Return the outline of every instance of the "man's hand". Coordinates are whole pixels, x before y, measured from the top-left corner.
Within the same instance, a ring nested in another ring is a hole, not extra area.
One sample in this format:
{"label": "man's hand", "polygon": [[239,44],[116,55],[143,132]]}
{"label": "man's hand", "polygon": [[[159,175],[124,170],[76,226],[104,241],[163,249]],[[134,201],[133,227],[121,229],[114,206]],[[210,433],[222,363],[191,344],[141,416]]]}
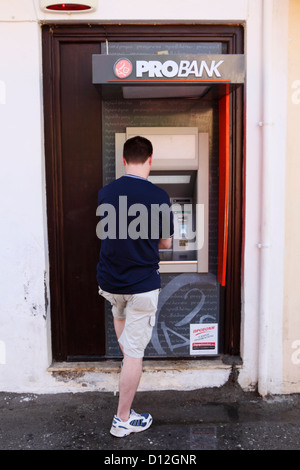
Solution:
{"label": "man's hand", "polygon": [[172,237],[165,239],[160,239],[159,241],[158,248],[161,249],[169,249],[171,247],[172,243]]}

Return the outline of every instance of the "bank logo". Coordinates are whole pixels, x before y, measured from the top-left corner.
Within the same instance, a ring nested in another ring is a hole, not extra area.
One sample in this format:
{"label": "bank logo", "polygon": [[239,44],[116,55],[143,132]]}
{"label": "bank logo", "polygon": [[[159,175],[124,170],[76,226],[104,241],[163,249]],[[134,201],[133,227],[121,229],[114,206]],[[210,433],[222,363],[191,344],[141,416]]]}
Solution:
{"label": "bank logo", "polygon": [[114,72],[117,77],[121,79],[122,79],[126,78],[131,75],[132,71],[132,63],[127,59],[122,58],[117,61],[114,66]]}

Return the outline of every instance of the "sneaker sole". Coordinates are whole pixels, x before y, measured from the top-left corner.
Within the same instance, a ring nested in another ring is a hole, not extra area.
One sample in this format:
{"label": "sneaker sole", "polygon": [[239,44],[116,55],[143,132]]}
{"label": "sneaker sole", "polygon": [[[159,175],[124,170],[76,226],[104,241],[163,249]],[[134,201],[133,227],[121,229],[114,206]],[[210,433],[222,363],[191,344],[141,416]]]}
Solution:
{"label": "sneaker sole", "polygon": [[145,427],[136,429],[128,429],[116,428],[112,427],[110,431],[111,434],[116,437],[124,437],[132,433],[136,433],[141,432],[146,430],[150,427],[152,423],[152,418],[150,421]]}

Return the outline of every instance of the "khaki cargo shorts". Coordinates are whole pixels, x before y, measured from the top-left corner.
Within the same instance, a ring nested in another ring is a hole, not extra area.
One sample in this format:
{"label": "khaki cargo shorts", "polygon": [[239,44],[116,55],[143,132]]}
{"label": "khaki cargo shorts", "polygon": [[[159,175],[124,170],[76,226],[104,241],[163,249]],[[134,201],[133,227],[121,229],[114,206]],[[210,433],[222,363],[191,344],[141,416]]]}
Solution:
{"label": "khaki cargo shorts", "polygon": [[124,353],[131,357],[140,358],[144,356],[145,349],[151,339],[153,327],[155,324],[155,316],[157,308],[159,293],[160,289],[158,289],[143,293],[123,295],[124,294],[114,294],[103,291],[99,286],[99,294],[111,303],[113,317],[119,320],[125,320],[125,325],[122,333],[118,341],[122,345]]}

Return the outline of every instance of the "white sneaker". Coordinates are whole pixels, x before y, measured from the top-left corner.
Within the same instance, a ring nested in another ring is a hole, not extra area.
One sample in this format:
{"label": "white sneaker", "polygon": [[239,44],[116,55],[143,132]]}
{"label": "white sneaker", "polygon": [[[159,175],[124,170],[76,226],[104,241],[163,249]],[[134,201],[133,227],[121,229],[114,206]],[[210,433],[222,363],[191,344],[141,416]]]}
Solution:
{"label": "white sneaker", "polygon": [[112,426],[110,432],[113,435],[117,437],[123,437],[129,435],[130,433],[134,433],[143,431],[149,428],[152,423],[152,416],[148,413],[141,414],[137,414],[134,410],[131,410],[129,418],[127,421],[122,421],[119,417],[114,416]]}

